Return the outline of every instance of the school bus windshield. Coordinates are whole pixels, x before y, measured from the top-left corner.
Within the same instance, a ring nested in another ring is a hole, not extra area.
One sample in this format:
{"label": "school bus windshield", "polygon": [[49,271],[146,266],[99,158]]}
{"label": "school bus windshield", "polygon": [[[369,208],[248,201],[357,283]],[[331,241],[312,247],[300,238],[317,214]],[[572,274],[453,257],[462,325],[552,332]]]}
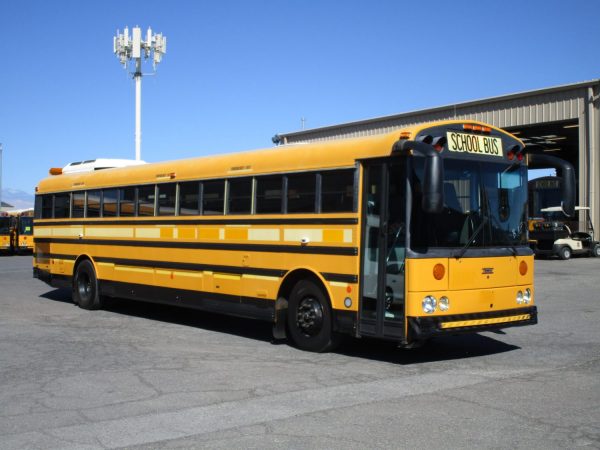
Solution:
{"label": "school bus windshield", "polygon": [[444,159],[444,209],[438,216],[424,213],[420,207],[420,195],[423,176],[423,158],[415,158],[411,179],[413,186],[413,201],[411,227],[411,247],[415,249],[434,247],[474,247],[512,246],[526,244],[527,171],[525,166],[517,163],[481,161],[461,159]]}
{"label": "school bus windshield", "polygon": [[21,217],[19,221],[19,234],[22,235],[31,235],[33,232],[33,218],[31,217]]}
{"label": "school bus windshield", "polygon": [[11,218],[9,217],[0,217],[0,234],[8,234],[10,231],[10,224]]}

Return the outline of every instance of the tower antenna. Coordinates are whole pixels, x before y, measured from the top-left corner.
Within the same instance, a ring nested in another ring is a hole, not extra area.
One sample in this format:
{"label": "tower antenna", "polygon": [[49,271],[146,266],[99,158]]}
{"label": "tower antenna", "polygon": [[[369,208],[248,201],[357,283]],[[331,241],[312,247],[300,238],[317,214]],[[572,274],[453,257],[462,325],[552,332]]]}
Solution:
{"label": "tower antenna", "polygon": [[132,33],[130,37],[128,27],[124,27],[123,34],[117,29],[117,35],[113,37],[113,51],[117,56],[122,64],[127,71],[130,65],[135,65],[135,70],[131,74],[135,81],[136,98],[135,103],[135,112],[136,116],[135,131],[135,160],[141,160],[141,93],[142,65],[142,59],[147,60],[151,55],[153,62],[153,71],[156,72],[156,67],[161,61],[163,56],[166,52],[167,38],[161,34],[153,34],[151,28],[149,27],[146,34],[146,40],[142,40],[142,30],[137,26],[131,29]]}

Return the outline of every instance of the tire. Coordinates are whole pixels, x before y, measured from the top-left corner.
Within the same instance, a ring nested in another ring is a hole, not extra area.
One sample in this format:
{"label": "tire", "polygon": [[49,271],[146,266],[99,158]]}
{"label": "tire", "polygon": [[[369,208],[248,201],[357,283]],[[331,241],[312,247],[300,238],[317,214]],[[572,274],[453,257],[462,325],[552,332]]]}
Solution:
{"label": "tire", "polygon": [[75,273],[72,290],[72,297],[75,304],[84,309],[89,310],[96,310],[102,308],[102,301],[99,290],[99,284],[92,261],[85,259],[77,267]]}
{"label": "tire", "polygon": [[594,257],[600,257],[600,244],[597,243],[593,245],[590,254]]}
{"label": "tire", "polygon": [[570,247],[565,245],[559,249],[557,253],[560,259],[564,260],[568,260],[572,256],[572,252]]}
{"label": "tire", "polygon": [[294,344],[300,349],[313,352],[324,352],[332,350],[340,343],[340,336],[333,331],[332,311],[327,297],[321,288],[311,280],[302,280],[295,285],[291,292],[288,307],[288,315],[287,319],[289,334]]}

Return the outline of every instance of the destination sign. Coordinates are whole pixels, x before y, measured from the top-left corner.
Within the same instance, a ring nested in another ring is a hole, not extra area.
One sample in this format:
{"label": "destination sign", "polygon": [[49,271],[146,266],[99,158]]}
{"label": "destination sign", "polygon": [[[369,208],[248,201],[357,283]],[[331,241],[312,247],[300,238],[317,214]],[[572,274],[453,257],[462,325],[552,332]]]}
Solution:
{"label": "destination sign", "polygon": [[448,150],[456,152],[461,152],[492,156],[496,156],[503,157],[502,141],[501,138],[488,136],[468,134],[456,132],[447,132],[447,136]]}

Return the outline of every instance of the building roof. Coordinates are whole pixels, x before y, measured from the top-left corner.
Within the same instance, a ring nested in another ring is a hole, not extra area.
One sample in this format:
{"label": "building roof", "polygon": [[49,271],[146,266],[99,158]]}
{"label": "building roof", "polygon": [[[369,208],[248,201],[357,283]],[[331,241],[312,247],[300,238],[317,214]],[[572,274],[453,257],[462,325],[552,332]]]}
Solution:
{"label": "building roof", "polygon": [[274,139],[294,138],[294,140],[304,135],[308,135],[316,133],[325,132],[329,130],[339,130],[383,122],[392,121],[415,116],[453,109],[458,109],[497,102],[542,95],[585,88],[600,84],[600,79],[591,80],[528,91],[521,92],[457,103],[406,112],[390,115],[355,121],[321,127],[312,128],[304,130],[277,134]]}

